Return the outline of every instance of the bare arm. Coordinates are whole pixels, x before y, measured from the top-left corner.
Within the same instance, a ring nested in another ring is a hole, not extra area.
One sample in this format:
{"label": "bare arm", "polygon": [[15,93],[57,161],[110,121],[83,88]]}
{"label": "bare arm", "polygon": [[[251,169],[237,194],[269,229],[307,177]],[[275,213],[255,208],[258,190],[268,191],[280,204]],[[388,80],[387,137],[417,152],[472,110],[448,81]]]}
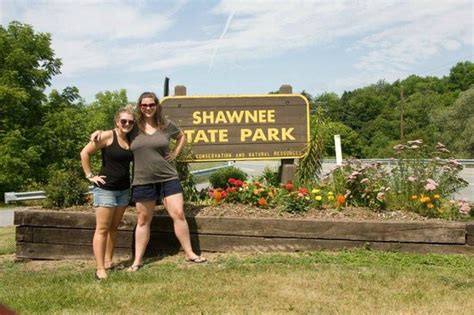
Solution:
{"label": "bare arm", "polygon": [[176,139],[176,144],[175,149],[171,152],[165,157],[167,161],[171,161],[175,160],[182,150],[184,146],[186,141],[184,133],[181,131],[178,135]]}
{"label": "bare arm", "polygon": [[105,147],[112,138],[112,131],[105,131],[101,133],[101,139],[97,141],[90,141],[82,150],[80,154],[81,158],[81,162],[83,170],[87,179],[93,183],[99,186],[102,184],[105,184],[105,176],[98,176],[93,174],[91,168],[90,164],[91,156],[101,149]]}

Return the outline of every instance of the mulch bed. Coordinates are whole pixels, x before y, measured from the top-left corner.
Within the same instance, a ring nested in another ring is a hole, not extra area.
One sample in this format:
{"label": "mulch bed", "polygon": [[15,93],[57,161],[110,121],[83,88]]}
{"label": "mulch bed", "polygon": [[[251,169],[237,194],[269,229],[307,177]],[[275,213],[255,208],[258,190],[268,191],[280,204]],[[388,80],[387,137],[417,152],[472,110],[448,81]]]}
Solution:
{"label": "mulch bed", "polygon": [[[185,204],[185,212],[187,216],[194,217],[204,216],[225,217],[269,218],[294,219],[308,219],[331,220],[379,220],[383,221],[388,220],[413,221],[444,221],[441,219],[434,219],[424,217],[416,213],[405,211],[375,211],[365,208],[351,207],[347,207],[340,209],[311,209],[303,213],[288,213],[283,208],[279,209],[264,209],[242,204],[222,203],[218,205]],[[89,205],[58,209],[46,209],[39,207],[30,207],[30,209],[39,210],[73,211],[86,212],[93,212],[94,208]],[[157,206],[155,210],[155,214],[167,214],[163,206]],[[133,207],[128,207],[125,213],[135,213],[136,209]]]}

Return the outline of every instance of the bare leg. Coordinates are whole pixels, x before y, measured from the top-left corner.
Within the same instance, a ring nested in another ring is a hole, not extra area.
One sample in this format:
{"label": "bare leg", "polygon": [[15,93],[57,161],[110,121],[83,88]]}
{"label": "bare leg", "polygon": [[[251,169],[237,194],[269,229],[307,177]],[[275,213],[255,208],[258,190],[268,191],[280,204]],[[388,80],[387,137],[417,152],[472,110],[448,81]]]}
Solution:
{"label": "bare leg", "polygon": [[138,266],[142,264],[142,259],[149,241],[150,235],[150,225],[152,220],[153,214],[154,209],[157,201],[146,201],[144,202],[136,202],[137,216],[137,224],[135,234],[135,257],[132,266]]}
{"label": "bare leg", "polygon": [[93,239],[93,252],[95,257],[96,263],[97,273],[96,273],[99,278],[106,278],[107,274],[105,270],[104,262],[107,240],[107,236],[111,226],[112,222],[113,215],[115,208],[96,207],[96,227]]}
{"label": "bare leg", "polygon": [[184,206],[183,197],[182,193],[178,193],[164,198],[163,203],[168,213],[173,220],[175,234],[179,241],[185,253],[185,258],[193,260],[199,257],[198,255],[193,252],[190,239],[190,235],[189,228],[187,222],[185,218],[183,206]]}
{"label": "bare leg", "polygon": [[104,265],[107,269],[111,268],[113,260],[113,255],[116,241],[117,233],[117,229],[119,225],[124,213],[127,206],[120,206],[115,208],[113,215],[111,226],[108,234]]}

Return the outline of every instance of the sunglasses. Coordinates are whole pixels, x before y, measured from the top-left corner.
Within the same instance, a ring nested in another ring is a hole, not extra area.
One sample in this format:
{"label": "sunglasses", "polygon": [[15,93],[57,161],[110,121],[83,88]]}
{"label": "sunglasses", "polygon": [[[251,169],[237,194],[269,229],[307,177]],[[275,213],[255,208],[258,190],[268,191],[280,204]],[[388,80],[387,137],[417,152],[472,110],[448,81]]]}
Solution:
{"label": "sunglasses", "polygon": [[156,106],[156,104],[154,103],[150,103],[152,104],[140,104],[140,107],[143,109],[149,109]]}
{"label": "sunglasses", "polygon": [[120,121],[119,121],[121,125],[125,126],[128,122],[128,125],[132,125],[136,122],[134,120],[120,119]]}

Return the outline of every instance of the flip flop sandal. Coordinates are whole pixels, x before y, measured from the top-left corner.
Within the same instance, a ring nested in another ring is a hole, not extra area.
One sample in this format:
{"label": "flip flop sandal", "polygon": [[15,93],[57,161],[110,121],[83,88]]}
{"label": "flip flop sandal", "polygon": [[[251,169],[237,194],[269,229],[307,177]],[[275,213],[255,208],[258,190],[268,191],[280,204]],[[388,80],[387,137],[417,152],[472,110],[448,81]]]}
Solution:
{"label": "flip flop sandal", "polygon": [[186,258],[185,260],[186,262],[195,263],[203,263],[207,262],[207,259],[201,256],[196,256],[196,257],[192,259],[190,258]]}
{"label": "flip flop sandal", "polygon": [[143,266],[143,264],[139,264],[141,265],[134,265],[130,266],[127,270],[129,272],[136,272],[140,270]]}

